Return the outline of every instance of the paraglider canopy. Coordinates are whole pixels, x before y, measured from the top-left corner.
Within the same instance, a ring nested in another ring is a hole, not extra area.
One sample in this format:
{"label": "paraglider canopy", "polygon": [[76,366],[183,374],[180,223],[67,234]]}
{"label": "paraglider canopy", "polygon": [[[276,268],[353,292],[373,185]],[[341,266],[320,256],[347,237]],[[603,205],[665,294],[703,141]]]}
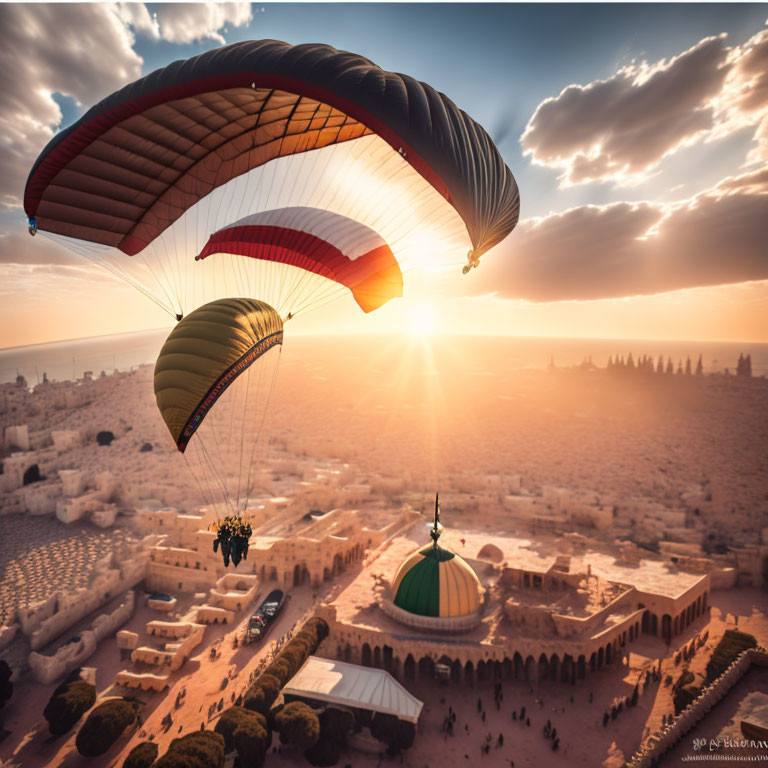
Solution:
{"label": "paraglider canopy", "polygon": [[179,450],[184,452],[190,440],[212,407],[228,387],[258,359],[283,340],[283,322],[273,308],[263,302],[252,299],[223,299],[204,305],[188,315],[175,326],[162,347],[155,366],[154,384],[157,406]]}
{"label": "paraglider canopy", "polygon": [[403,276],[397,261],[390,248],[378,234],[368,227],[344,216],[327,211],[308,207],[288,207],[250,215],[214,233],[196,258],[200,260],[217,253],[228,253],[291,265],[332,280],[350,289],[358,305],[366,312],[377,309],[392,298],[401,297],[403,292]]}
{"label": "paraglider canopy", "polygon": [[115,247],[130,255],[137,254],[202,198],[230,180],[272,160],[377,134],[460,214],[472,244],[471,264],[514,229],[519,213],[519,198],[516,182],[487,133],[446,96],[409,76],[385,71],[363,57],[320,44],[294,45],[272,40],[241,42],[174,63],[122,88],[90,109],[79,121],[53,138],[36,161],[26,185],[24,207],[36,229]]}

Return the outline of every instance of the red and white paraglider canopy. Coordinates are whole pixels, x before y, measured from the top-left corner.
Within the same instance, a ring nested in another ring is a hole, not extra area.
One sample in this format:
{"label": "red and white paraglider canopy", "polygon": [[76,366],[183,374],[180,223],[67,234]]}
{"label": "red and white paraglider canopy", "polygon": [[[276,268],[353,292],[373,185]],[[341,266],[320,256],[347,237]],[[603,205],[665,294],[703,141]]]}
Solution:
{"label": "red and white paraglider canopy", "polygon": [[288,207],[249,215],[214,233],[196,258],[201,260],[219,252],[286,264],[305,270],[337,282],[349,289],[359,306],[366,312],[377,309],[392,298],[401,297],[403,292],[403,276],[397,261],[390,248],[380,235],[368,227],[351,219],[329,211],[306,207]]}

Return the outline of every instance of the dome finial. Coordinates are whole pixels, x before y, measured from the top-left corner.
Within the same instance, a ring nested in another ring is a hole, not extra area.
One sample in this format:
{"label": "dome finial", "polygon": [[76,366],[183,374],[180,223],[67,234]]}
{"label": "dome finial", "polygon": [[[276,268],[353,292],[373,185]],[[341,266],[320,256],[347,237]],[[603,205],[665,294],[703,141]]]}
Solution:
{"label": "dome finial", "polygon": [[434,518],[434,523],[430,530],[430,535],[433,540],[435,548],[436,546],[441,533],[442,527],[439,521],[440,510],[439,507],[439,493],[436,492]]}

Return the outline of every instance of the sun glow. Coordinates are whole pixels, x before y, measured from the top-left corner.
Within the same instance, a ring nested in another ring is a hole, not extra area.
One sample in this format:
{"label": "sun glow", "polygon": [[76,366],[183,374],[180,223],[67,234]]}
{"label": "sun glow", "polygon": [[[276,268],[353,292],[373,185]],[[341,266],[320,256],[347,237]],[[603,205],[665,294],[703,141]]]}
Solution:
{"label": "sun glow", "polygon": [[408,309],[408,327],[411,334],[416,335],[427,335],[436,332],[438,318],[434,307],[430,304],[422,302],[414,305]]}

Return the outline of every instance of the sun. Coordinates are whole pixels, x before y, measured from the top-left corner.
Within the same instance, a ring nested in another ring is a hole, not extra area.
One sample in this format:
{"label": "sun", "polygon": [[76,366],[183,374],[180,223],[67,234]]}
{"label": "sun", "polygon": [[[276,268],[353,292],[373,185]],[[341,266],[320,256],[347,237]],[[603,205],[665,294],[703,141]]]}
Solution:
{"label": "sun", "polygon": [[437,327],[437,314],[433,306],[427,303],[419,303],[412,306],[408,312],[408,325],[410,333],[414,335],[426,335],[434,333]]}

